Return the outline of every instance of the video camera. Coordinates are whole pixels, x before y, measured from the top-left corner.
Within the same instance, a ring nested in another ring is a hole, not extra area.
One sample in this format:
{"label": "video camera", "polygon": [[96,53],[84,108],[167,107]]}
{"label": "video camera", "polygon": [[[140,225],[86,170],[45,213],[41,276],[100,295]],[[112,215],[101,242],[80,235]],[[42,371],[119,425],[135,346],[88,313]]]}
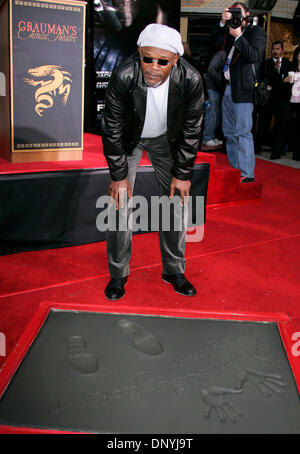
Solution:
{"label": "video camera", "polygon": [[251,16],[249,15],[244,18],[242,14],[242,12],[241,8],[237,8],[231,7],[233,8],[229,8],[229,11],[232,15],[231,19],[227,21],[227,23],[230,27],[235,29],[240,27],[244,19],[247,24],[251,24],[253,26],[254,26],[258,24],[258,17],[256,16]]}

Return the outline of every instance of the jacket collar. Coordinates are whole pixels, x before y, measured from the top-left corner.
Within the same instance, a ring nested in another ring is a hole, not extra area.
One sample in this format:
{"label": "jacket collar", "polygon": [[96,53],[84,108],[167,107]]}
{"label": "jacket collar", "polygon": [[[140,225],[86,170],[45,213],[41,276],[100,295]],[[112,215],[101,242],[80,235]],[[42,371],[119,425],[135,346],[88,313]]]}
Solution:
{"label": "jacket collar", "polygon": [[137,81],[134,88],[132,93],[133,99],[134,108],[136,111],[141,123],[144,123],[145,116],[146,110],[147,90],[147,86],[144,81],[142,73],[140,66],[138,63]]}
{"label": "jacket collar", "polygon": [[180,83],[181,79],[181,72],[177,63],[175,67],[174,66],[170,75],[169,89],[168,98],[168,106],[167,115],[168,129],[170,129],[171,124],[175,115],[178,114],[178,110],[179,106],[183,101],[182,84]]}

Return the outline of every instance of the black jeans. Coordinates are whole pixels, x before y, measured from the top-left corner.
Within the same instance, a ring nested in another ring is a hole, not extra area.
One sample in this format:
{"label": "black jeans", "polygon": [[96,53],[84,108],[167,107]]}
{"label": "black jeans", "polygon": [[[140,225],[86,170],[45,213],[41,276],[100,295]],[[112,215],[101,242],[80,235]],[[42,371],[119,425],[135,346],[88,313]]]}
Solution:
{"label": "black jeans", "polygon": [[256,148],[259,149],[264,142],[264,138],[269,135],[269,129],[272,118],[274,114],[274,126],[270,138],[270,142],[272,153],[279,156],[285,153],[285,147],[288,142],[288,130],[290,118],[290,105],[289,101],[278,101],[272,100],[261,110],[259,116],[258,129],[256,139]]}
{"label": "black jeans", "polygon": [[300,103],[291,103],[291,124],[290,133],[289,148],[293,153],[293,158],[299,159],[300,157],[300,141],[299,137],[300,117]]}

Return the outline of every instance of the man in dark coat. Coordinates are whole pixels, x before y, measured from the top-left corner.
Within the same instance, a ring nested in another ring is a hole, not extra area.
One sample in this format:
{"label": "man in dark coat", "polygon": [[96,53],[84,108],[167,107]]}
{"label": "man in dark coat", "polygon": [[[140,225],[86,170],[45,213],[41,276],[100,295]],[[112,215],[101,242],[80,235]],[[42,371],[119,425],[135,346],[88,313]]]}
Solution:
{"label": "man in dark coat", "polygon": [[223,71],[226,82],[226,87],[222,103],[222,119],[223,133],[226,139],[226,149],[229,162],[232,167],[237,168],[241,171],[241,182],[245,183],[254,181],[255,161],[254,146],[252,134],[252,116],[254,104],[254,86],[255,78],[252,67],[253,63],[258,77],[259,75],[259,67],[263,59],[266,42],[266,31],[258,25],[255,26],[248,22],[247,17],[251,14],[244,3],[238,2],[231,6],[240,9],[242,20],[240,26],[234,27],[229,21],[233,18],[228,8],[224,9],[221,20],[212,36],[215,47],[226,51],[226,58]]}
{"label": "man in dark coat", "polygon": [[273,41],[271,50],[272,57],[266,60],[262,66],[261,76],[271,88],[271,95],[269,100],[260,113],[258,133],[256,143],[256,150],[258,152],[268,131],[273,116],[274,114],[274,127],[272,131],[271,148],[271,154],[270,159],[278,159],[281,155],[285,154],[285,147],[287,143],[289,126],[290,112],[291,84],[284,83],[284,79],[288,76],[288,72],[292,70],[292,64],[288,59],[283,57],[283,43],[280,41]]}
{"label": "man in dark coat", "polygon": [[[184,52],[180,35],[176,30],[161,24],[150,24],[141,33],[138,40],[138,53],[124,61],[113,73],[106,94],[105,108],[102,121],[102,139],[111,177],[110,194],[115,201],[117,210],[123,190],[131,198],[136,174],[143,149],[147,150],[148,154],[160,183],[162,193],[172,198],[177,190],[182,201],[189,195],[192,171],[199,144],[201,123],[203,112],[203,88],[201,76],[190,64],[180,57]],[[172,284],[177,293],[190,296],[197,292],[185,277],[185,242],[186,232],[184,228],[180,231],[160,231],[159,235],[163,266],[162,280]],[[106,297],[111,300],[119,299],[125,294],[124,286],[128,279],[131,253],[132,231],[128,228],[126,231],[108,230],[107,245],[109,267],[111,279],[105,290]]]}

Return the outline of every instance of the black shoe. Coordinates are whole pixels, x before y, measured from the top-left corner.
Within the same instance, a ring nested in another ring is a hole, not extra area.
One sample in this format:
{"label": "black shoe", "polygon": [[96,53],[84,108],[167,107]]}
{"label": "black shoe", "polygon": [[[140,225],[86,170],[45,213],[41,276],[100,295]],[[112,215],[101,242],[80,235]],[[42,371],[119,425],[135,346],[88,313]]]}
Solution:
{"label": "black shoe", "polygon": [[255,154],[260,155],[261,153],[261,147],[262,146],[258,145],[255,144],[254,146],[255,150]]}
{"label": "black shoe", "polygon": [[107,299],[112,300],[117,300],[121,298],[125,295],[125,291],[124,287],[127,282],[128,278],[129,277],[125,277],[121,278],[111,278],[111,279],[104,292]]}
{"label": "black shoe", "polygon": [[280,159],[281,155],[280,153],[276,153],[272,152],[270,156],[270,160],[273,160]]}
{"label": "black shoe", "polygon": [[246,177],[242,177],[240,180],[241,183],[245,183],[254,182],[255,180],[254,178],[248,177],[244,176]]}
{"label": "black shoe", "polygon": [[174,275],[169,275],[163,274],[162,277],[163,281],[170,283],[173,285],[175,291],[180,294],[187,296],[192,296],[196,294],[197,293],[195,289],[192,285],[184,276],[184,274],[179,273]]}

